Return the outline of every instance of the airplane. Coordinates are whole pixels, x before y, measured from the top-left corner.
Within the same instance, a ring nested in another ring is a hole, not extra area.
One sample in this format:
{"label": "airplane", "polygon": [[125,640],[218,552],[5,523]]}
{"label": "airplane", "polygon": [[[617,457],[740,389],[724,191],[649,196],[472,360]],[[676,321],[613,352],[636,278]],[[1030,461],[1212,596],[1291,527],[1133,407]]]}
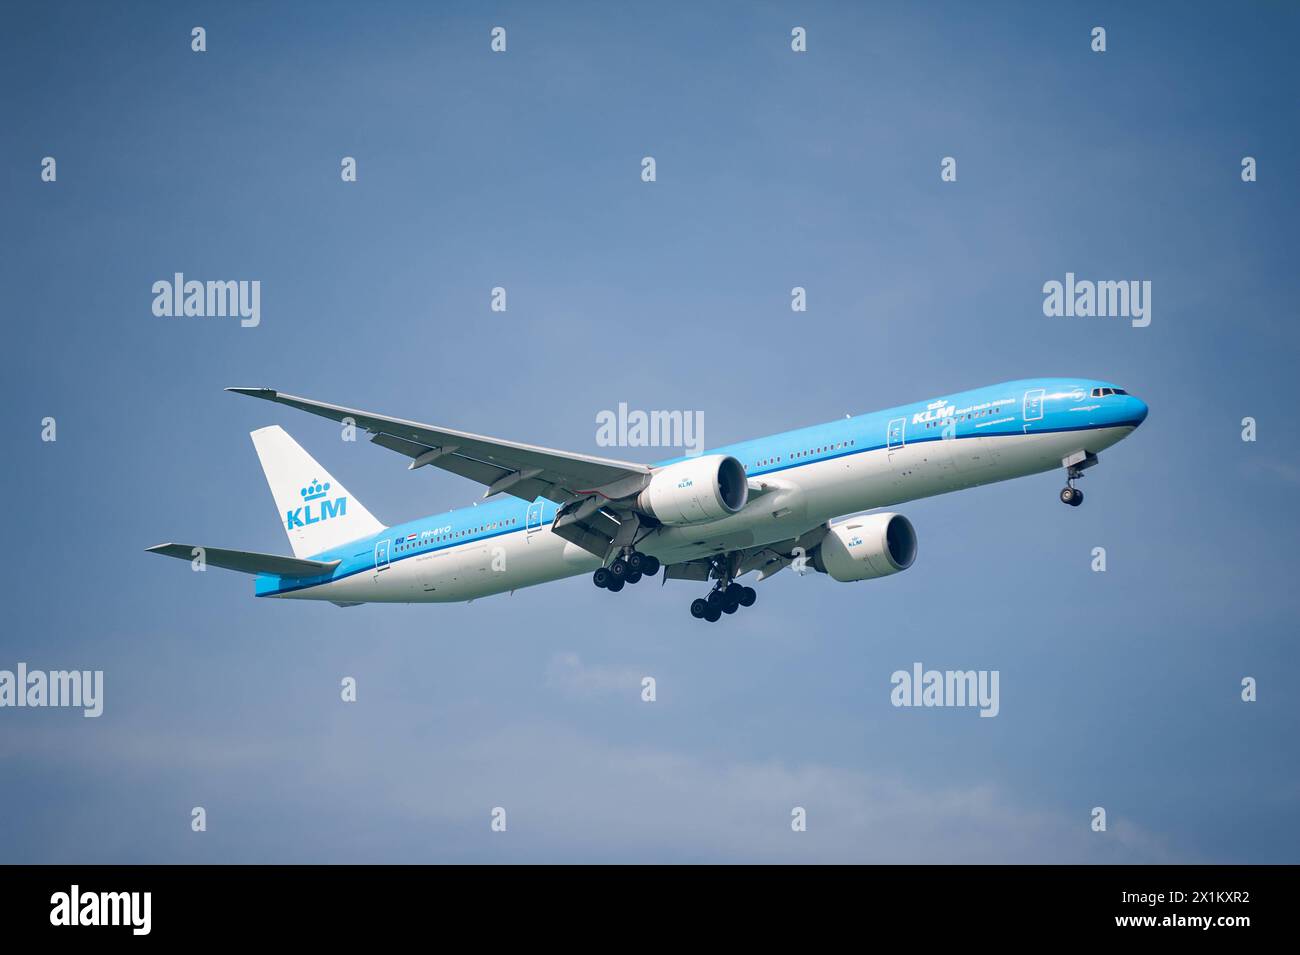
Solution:
{"label": "airplane", "polygon": [[409,470],[432,465],[485,485],[484,503],[385,527],[278,425],[250,434],[295,556],[291,557],[167,542],[148,551],[254,575],[258,597],[327,600],[339,605],[466,601],[588,573],[598,588],[614,593],[649,576],[714,583],[707,594],[690,602],[691,616],[713,622],[754,604],[758,593],[739,578],[757,571],[757,583],[788,567],[819,572],[838,582],[858,582],[906,571],[917,559],[918,537],[909,519],[887,509],[912,500],[1062,468],[1067,475],[1059,500],[1077,508],[1084,496],[1075,484],[1106,450],[1133,432],[1148,416],[1146,403],[1111,383],[1087,379],[1045,378],[1012,381],[765,437],[648,465],[549,449],[360,411],[262,388],[226,389],[331,419],[370,433],[372,442],[409,458]]}

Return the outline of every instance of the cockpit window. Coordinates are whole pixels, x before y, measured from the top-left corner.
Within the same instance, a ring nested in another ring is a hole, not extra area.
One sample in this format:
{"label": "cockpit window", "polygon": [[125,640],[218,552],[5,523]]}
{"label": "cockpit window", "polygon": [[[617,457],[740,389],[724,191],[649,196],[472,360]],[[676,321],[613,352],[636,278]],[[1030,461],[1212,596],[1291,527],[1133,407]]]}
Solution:
{"label": "cockpit window", "polygon": [[1093,388],[1091,392],[1091,397],[1097,397],[1117,395],[1128,395],[1124,389],[1105,387],[1103,388]]}

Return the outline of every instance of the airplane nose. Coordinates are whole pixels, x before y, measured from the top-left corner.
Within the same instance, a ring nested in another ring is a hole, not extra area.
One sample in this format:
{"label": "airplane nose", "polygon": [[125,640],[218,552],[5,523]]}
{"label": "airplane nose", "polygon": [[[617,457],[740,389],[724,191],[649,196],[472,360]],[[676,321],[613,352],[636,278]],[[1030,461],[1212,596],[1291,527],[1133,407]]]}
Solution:
{"label": "airplane nose", "polygon": [[1135,426],[1140,424],[1146,419],[1149,410],[1147,404],[1139,398],[1133,396],[1129,396],[1130,403],[1132,407],[1132,418]]}

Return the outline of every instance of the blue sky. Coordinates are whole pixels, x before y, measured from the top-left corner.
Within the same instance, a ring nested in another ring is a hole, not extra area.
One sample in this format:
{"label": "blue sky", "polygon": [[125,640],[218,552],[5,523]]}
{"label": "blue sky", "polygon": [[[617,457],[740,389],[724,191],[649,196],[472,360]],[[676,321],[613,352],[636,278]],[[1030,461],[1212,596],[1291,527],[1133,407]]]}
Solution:
{"label": "blue sky", "polygon": [[[1298,862],[1295,555],[1300,474],[1292,385],[1297,349],[1297,11],[1283,5],[955,4],[353,5],[11,4],[0,50],[4,345],[7,624],[0,632],[0,667],[104,669],[105,712],[0,709],[0,862],[873,861]],[[685,613],[697,585],[638,586],[611,597],[580,578],[467,605],[351,608],[252,599],[249,578],[158,559],[143,548],[166,539],[289,553],[247,432],[281,423],[385,523],[471,503],[479,488],[362,442],[342,444],[332,423],[221,392],[248,384],[532,443],[596,453],[595,414],[618,407],[700,410],[710,446],[1013,378],[1051,375],[1110,379],[1148,401],[1150,419],[1087,475],[1083,508],[1061,507],[1056,473],[905,505],[921,539],[917,565],[896,577],[852,586],[784,573],[762,585],[758,606],[710,627]],[[892,708],[889,676],[912,665],[1000,670],[1001,714]],[[261,280],[262,324],[154,317],[150,285],[178,271],[192,278]],[[1044,317],[1042,285],[1065,276],[1152,281],[1152,324]],[[507,53],[489,52],[492,26],[507,27]],[[640,702],[641,676],[657,678],[658,702]],[[190,807],[206,807],[208,832],[190,832]],[[1240,702],[1242,677],[1258,679],[1259,702]],[[507,808],[508,832],[489,831],[491,807]],[[340,181],[341,157],[357,157],[359,181]],[[1258,182],[1240,181],[1242,156],[1258,158]],[[489,311],[492,287],[508,289],[508,312]],[[808,29],[808,53],[789,50],[794,25]],[[56,157],[58,182],[40,182],[41,157]],[[359,681],[355,705],[338,699],[343,676]],[[940,182],[941,157],[957,158],[958,181]],[[790,312],[794,285],[808,289],[808,312]],[[790,832],[794,805],[808,809],[808,832]],[[207,28],[207,53],[190,51],[193,26]],[[1107,53],[1088,48],[1095,25],[1107,28]],[[1088,829],[1096,805],[1107,808],[1108,832]],[[44,416],[58,420],[57,442],[39,440]],[[1089,570],[1095,546],[1107,548],[1108,572]],[[640,181],[644,155],[657,159],[657,182]],[[1258,419],[1258,441],[1239,439],[1246,415]]]}

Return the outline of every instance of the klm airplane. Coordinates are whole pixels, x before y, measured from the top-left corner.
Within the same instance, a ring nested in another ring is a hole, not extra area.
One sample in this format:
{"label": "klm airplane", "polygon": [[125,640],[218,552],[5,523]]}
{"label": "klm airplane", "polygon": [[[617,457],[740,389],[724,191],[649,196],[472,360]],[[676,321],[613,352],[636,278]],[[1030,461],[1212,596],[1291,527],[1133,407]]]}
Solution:
{"label": "klm airplane", "polygon": [[483,484],[489,502],[386,528],[279,426],[264,427],[251,435],[295,557],[167,543],[150,551],[255,575],[257,596],[325,600],[344,607],[370,602],[461,602],[586,573],[601,588],[615,593],[663,570],[663,577],[714,583],[708,593],[690,603],[692,616],[712,622],[756,602],[756,591],[738,580],[756,570],[759,582],[789,566],[812,569],[842,583],[868,580],[904,571],[917,559],[917,534],[906,516],[882,509],[920,498],[1062,468],[1066,473],[1060,501],[1078,507],[1084,495],[1074,484],[1104,451],[1134,431],[1149,413],[1144,401],[1109,383],[1070,377],[1009,382],[718,448],[701,455],[647,465],[542,448],[369,413],[259,388],[227,389],[352,424],[379,445],[410,458],[409,469],[435,466]]}

